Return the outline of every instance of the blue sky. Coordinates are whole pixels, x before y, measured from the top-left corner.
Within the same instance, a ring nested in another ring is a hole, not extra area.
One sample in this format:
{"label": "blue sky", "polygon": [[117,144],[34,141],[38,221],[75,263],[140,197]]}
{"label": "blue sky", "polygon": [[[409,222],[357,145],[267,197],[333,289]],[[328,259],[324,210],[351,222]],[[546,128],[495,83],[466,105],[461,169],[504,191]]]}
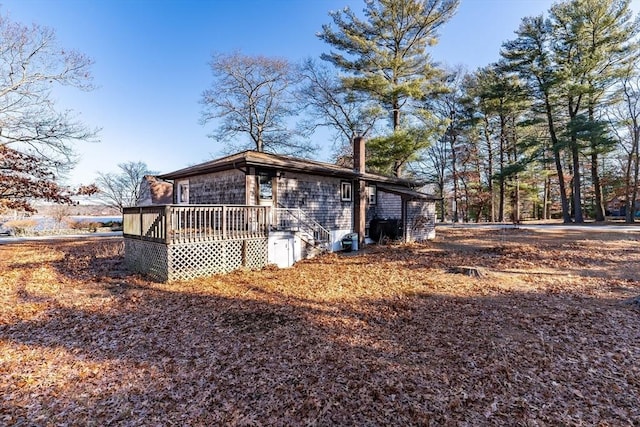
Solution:
{"label": "blue sky", "polygon": [[[96,60],[93,71],[96,90],[87,93],[65,90],[56,92],[60,105],[74,110],[89,127],[101,127],[100,143],[78,143],[76,148],[82,159],[69,177],[70,184],[87,184],[95,180],[96,172],[118,172],[117,164],[129,161],[143,161],[153,170],[166,173],[220,155],[221,147],[207,136],[215,125],[200,126],[200,94],[211,84],[211,75],[207,64],[212,52],[229,52],[240,49],[243,53],[282,57],[297,62],[329,50],[316,36],[322,25],[331,22],[327,12],[349,6],[358,12],[365,6],[362,0],[27,0],[3,0],[0,11],[16,21],[46,25],[55,29],[61,46],[79,50]],[[439,44],[432,50],[432,57],[440,63],[452,65],[462,64],[471,70],[497,60],[501,42],[512,38],[522,17],[543,13],[551,6],[553,0],[462,0],[457,14],[442,30]],[[324,147],[316,157],[321,160],[329,160],[331,144],[322,133],[313,137],[313,143]],[[634,0],[633,7],[637,12],[640,0]]]}

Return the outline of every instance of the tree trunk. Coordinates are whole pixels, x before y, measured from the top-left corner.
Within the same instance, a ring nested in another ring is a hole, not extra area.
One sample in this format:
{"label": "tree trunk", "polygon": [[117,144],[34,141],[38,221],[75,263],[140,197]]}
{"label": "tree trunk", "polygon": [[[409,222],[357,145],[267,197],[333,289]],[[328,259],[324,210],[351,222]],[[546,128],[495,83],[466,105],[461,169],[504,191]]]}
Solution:
{"label": "tree trunk", "polygon": [[[599,162],[598,157],[598,152],[597,141],[592,136],[591,141],[591,169],[592,183],[594,188],[595,208],[595,220],[599,222],[605,221],[605,216],[604,201],[599,171],[598,166]],[[590,124],[594,122],[594,108],[591,102],[590,102],[588,110]]]}
{"label": "tree trunk", "polygon": [[438,184],[439,188],[440,202],[440,207],[441,221],[444,222],[445,220],[446,208],[445,208],[444,187],[444,183],[445,182],[441,181]]}
{"label": "tree trunk", "polygon": [[[398,100],[394,99],[392,103],[392,126],[394,134],[400,127],[400,106]],[[394,159],[393,168],[393,173],[395,177],[402,177],[403,161],[398,159]]]}
{"label": "tree trunk", "polygon": [[504,172],[505,156],[505,145],[506,131],[505,129],[506,125],[504,117],[501,114],[500,121],[500,136],[499,159],[499,203],[498,222],[504,222],[505,204],[505,180],[503,172]]}
{"label": "tree trunk", "polygon": [[395,132],[399,129],[400,125],[400,107],[398,99],[394,99],[392,102],[392,128],[393,132]]}
{"label": "tree trunk", "polygon": [[625,167],[624,179],[625,209],[625,223],[632,223],[634,219],[631,207],[632,200],[632,193],[631,176],[633,165],[633,159],[634,151],[632,146],[632,150],[629,152]]}
{"label": "tree trunk", "polygon": [[520,206],[520,194],[519,196],[520,186],[519,177],[517,174],[515,177],[515,183],[514,206],[514,213],[513,211],[514,219],[514,223],[519,225],[521,217]]}
{"label": "tree trunk", "polygon": [[633,139],[634,137],[632,154],[634,159],[634,176],[633,180],[632,193],[631,197],[632,203],[630,223],[635,223],[635,208],[638,195],[638,189],[640,174],[640,128],[638,124],[634,120],[634,124]]}
{"label": "tree trunk", "polygon": [[574,217],[575,223],[584,223],[581,200],[581,176],[579,158],[579,152],[578,143],[576,135],[571,135],[571,152],[573,168],[573,195]]}
{"label": "tree trunk", "polygon": [[452,166],[453,192],[454,192],[453,196],[454,200],[453,207],[453,217],[452,219],[454,223],[459,221],[458,212],[458,189],[457,158],[455,149],[455,145],[456,139],[455,135],[450,134],[450,140],[451,156]]}
{"label": "tree trunk", "polygon": [[599,162],[597,153],[592,151],[591,158],[591,171],[594,189],[595,207],[595,220],[599,222],[605,221],[605,214],[604,201],[601,184],[600,177],[598,170],[598,166]]}
{"label": "tree trunk", "polygon": [[[520,211],[520,186],[519,175],[520,174],[516,173],[513,180],[515,182],[513,206],[512,211],[513,218],[513,222],[516,224],[520,223],[521,212]],[[515,122],[515,118],[512,118],[512,139],[513,137],[512,146],[512,153],[513,157],[512,161],[515,165],[518,160],[518,147],[517,143],[518,139]]]}
{"label": "tree trunk", "polygon": [[487,116],[485,114],[484,121],[484,134],[485,140],[487,147],[487,171],[488,177],[487,181],[490,198],[490,218],[491,222],[496,222],[496,216],[495,201],[493,183],[493,149],[489,132],[489,125]]}
{"label": "tree trunk", "polygon": [[255,141],[256,145],[256,151],[261,152],[265,151],[264,150],[264,145],[263,141],[262,136],[263,135],[259,134]]}
{"label": "tree trunk", "polygon": [[[582,183],[580,165],[580,153],[577,135],[574,127],[573,129],[572,127],[570,137],[570,143],[571,157],[573,168],[573,175],[572,188],[573,192],[572,196],[574,213],[574,223],[584,223],[582,207],[581,187]],[[569,95],[567,102],[568,112],[570,121],[574,124],[578,114],[582,95],[577,96],[575,100],[573,96]]]}
{"label": "tree trunk", "polygon": [[551,106],[548,93],[545,93],[545,107],[548,127],[552,145],[552,149],[554,156],[554,161],[559,183],[559,189],[561,201],[563,221],[565,223],[572,223],[569,207],[569,201],[567,195],[563,170],[562,165],[559,143],[555,129]]}
{"label": "tree trunk", "polygon": [[464,193],[464,198],[465,200],[463,214],[463,221],[465,222],[469,222],[469,217],[470,209],[471,209],[469,201],[470,201],[470,196],[468,187],[465,179],[464,178],[460,180],[462,181],[461,182]]}
{"label": "tree trunk", "polygon": [[551,181],[549,177],[550,176],[546,176],[544,182],[543,207],[542,205],[542,220],[546,220],[550,219],[550,201],[551,185]]}

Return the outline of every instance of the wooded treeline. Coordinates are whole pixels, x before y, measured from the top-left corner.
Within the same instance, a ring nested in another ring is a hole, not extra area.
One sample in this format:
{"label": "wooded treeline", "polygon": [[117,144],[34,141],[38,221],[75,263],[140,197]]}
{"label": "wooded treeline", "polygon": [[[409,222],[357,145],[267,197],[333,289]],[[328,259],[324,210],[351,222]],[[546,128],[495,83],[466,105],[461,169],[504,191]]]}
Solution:
{"label": "wooded treeline", "polygon": [[[564,221],[581,223],[587,218],[603,221],[607,213],[625,213],[627,221],[633,222],[637,197],[638,177],[638,22],[633,16],[627,0],[573,0],[555,4],[546,16],[528,17],[523,19],[514,39],[502,44],[501,61],[473,72],[451,70],[448,74],[446,93],[429,101],[442,120],[447,120],[447,129],[425,152],[415,170],[436,182],[441,196],[452,201],[451,205],[441,204],[441,213],[448,214],[453,220],[480,221],[519,221],[526,218],[547,219],[555,215]],[[621,209],[611,202],[625,203]]]}
{"label": "wooded treeline", "polygon": [[[640,116],[639,25],[628,0],[563,0],[540,16],[524,17],[512,40],[493,48],[500,51],[501,60],[477,70],[465,70],[462,66],[446,69],[434,62],[429,52],[439,39],[439,30],[455,15],[460,0],[366,0],[358,13],[348,8],[329,13],[329,21],[317,34],[329,47],[321,57],[296,64],[287,59],[245,55],[240,52],[216,53],[210,63],[213,79],[210,87],[201,93],[202,123],[216,125],[211,135],[228,152],[246,148],[317,158],[318,145],[332,142],[314,132],[326,128],[334,142],[335,162],[351,165],[350,143],[356,135],[367,139],[367,166],[373,172],[416,179],[434,184],[442,202],[438,213],[443,219],[473,221],[515,221],[556,217],[579,223],[587,219],[604,220],[608,210],[632,222],[638,210]],[[35,25],[28,28],[0,15],[0,209],[31,209],[30,202],[38,198],[69,204],[71,195],[96,193],[95,185],[73,189],[59,185],[60,178],[74,166],[73,142],[95,140],[98,131],[86,128],[70,111],[61,111],[50,94],[55,85],[91,90],[91,59],[80,53],[59,48],[52,29]],[[102,193],[109,190],[103,181]]]}
{"label": "wooded treeline", "polygon": [[[359,14],[348,8],[330,13],[331,23],[324,25],[318,36],[331,48],[317,61],[310,59],[300,67],[278,58],[246,57],[238,53],[214,57],[211,65],[216,81],[203,95],[203,123],[214,118],[222,121],[213,137],[238,149],[238,133],[247,132],[252,140],[245,148],[305,155],[316,152],[304,139],[319,127],[331,128],[336,142],[336,162],[350,164],[350,141],[357,135],[366,136],[369,169],[394,176],[411,176],[434,184],[441,199],[439,216],[456,221],[514,221],[560,217],[566,222],[582,222],[588,218],[603,221],[609,207],[632,223],[637,208],[639,116],[638,21],[630,8],[630,0],[567,0],[555,4],[543,15],[523,18],[514,38],[500,46],[501,61],[471,72],[460,67],[444,69],[433,62],[429,50],[438,40],[438,31],[455,14],[459,0],[371,0]],[[228,59],[245,61],[241,75]],[[286,122],[298,117],[297,126],[284,131]]]}

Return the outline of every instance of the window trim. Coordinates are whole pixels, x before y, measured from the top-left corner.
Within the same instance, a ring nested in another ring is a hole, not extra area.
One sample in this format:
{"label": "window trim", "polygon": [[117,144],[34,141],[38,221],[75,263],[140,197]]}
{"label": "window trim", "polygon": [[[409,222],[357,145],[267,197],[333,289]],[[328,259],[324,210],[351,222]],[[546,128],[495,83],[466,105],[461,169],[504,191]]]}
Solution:
{"label": "window trim", "polygon": [[[273,176],[272,174],[264,172],[260,172],[257,174],[258,188],[258,200],[273,200],[274,189]],[[263,185],[267,185],[267,181],[271,188],[271,195],[268,197],[263,197],[261,189]],[[264,180],[264,182],[260,181]]]}
{"label": "window trim", "polygon": [[377,185],[375,184],[369,184],[371,185],[367,185],[367,193],[368,201],[369,205],[377,205],[377,198],[378,194],[377,189]]}
{"label": "window trim", "polygon": [[[189,189],[190,185],[189,180],[181,180],[176,182],[176,204],[189,204],[189,197],[190,199]],[[186,192],[182,190],[186,188]],[[185,193],[186,195],[186,201],[185,198]]]}
{"label": "window trim", "polygon": [[345,202],[349,202],[353,200],[353,183],[349,181],[341,181],[340,186],[340,193],[341,201]]}

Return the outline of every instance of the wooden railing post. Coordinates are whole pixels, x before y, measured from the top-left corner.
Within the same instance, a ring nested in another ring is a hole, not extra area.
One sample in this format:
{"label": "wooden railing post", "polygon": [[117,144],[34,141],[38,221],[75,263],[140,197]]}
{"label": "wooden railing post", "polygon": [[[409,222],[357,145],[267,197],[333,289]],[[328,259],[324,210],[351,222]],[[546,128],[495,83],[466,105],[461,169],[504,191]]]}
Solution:
{"label": "wooden railing post", "polygon": [[141,206],[138,210],[139,222],[139,233],[138,233],[140,237],[143,237],[143,209]]}
{"label": "wooden railing post", "polygon": [[227,211],[226,206],[222,206],[222,236],[226,241],[227,235]]}
{"label": "wooden railing post", "polygon": [[168,245],[171,243],[172,223],[171,217],[172,211],[171,207],[170,205],[166,205],[164,211],[164,231],[165,235],[164,238],[166,244]]}

